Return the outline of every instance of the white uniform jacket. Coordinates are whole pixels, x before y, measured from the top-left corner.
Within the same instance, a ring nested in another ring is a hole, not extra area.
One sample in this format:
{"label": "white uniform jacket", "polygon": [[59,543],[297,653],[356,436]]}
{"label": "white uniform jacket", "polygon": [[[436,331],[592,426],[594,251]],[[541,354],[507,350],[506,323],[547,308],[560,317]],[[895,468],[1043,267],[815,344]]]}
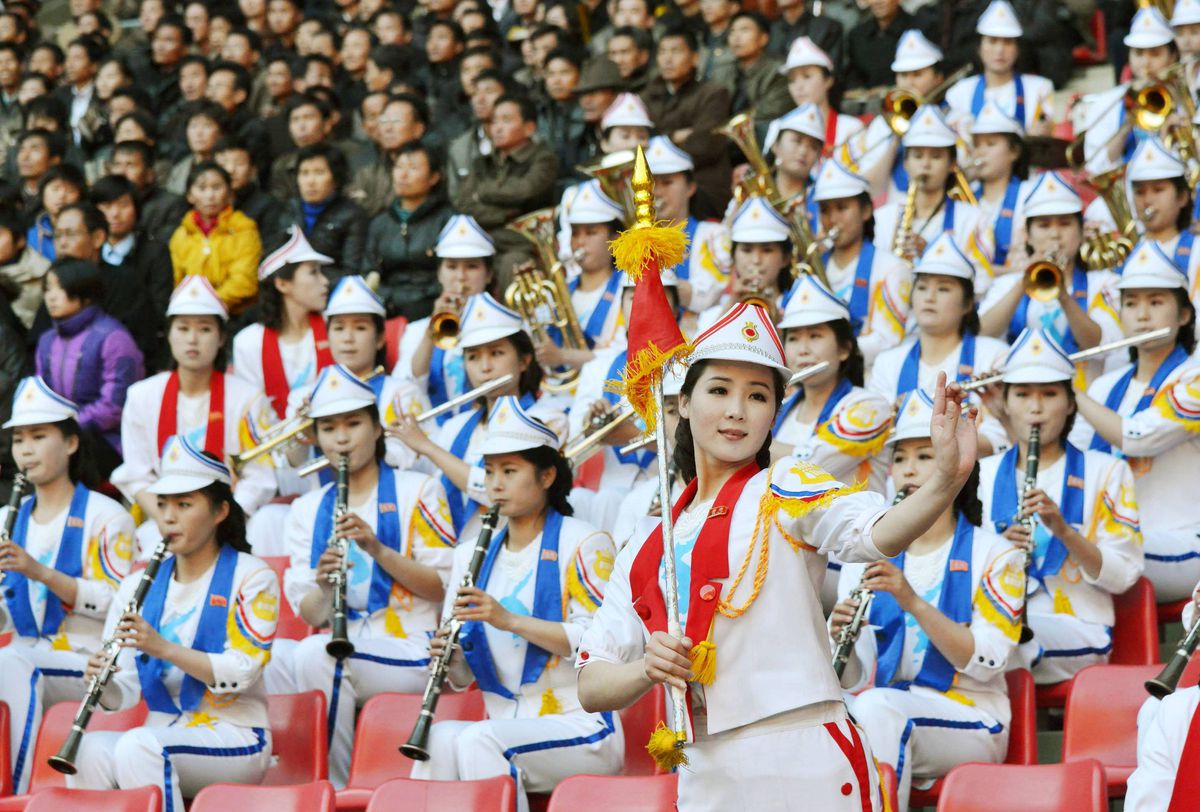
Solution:
{"label": "white uniform jacket", "polygon": [[[905,335],[906,324],[910,303],[912,270],[890,251],[890,245],[875,244],[875,253],[868,280],[868,306],[866,315],[857,337],[859,347],[868,369],[881,351],[900,344]],[[839,265],[831,253],[825,264],[826,276],[836,295],[850,306],[856,283],[857,257],[845,267]]]}
{"label": "white uniform jacket", "polygon": [[[951,232],[954,242],[977,269],[975,288],[976,298],[981,297],[994,274],[991,263],[993,252],[991,225],[981,214],[978,208],[967,203],[955,201]],[[897,203],[889,203],[875,210],[874,214],[875,222],[874,241],[880,251],[891,251],[896,231],[902,218],[904,200]],[[913,229],[929,244],[947,230],[946,210],[951,201],[948,197],[942,207],[929,219],[914,218]]]}
{"label": "white uniform jacket", "polygon": [[[1024,120],[1020,122],[1027,132],[1040,119],[1051,120],[1053,116],[1051,102],[1054,91],[1053,83],[1045,77],[1031,74],[1020,74],[1023,90]],[[945,99],[950,109],[946,120],[962,135],[968,134],[974,119],[972,112],[972,104],[977,85],[985,79],[980,75],[972,75],[959,80],[947,91]],[[1015,118],[1017,113],[1016,81],[1011,80],[997,87],[985,87],[983,92],[985,103],[989,101],[1010,117]]]}
{"label": "white uniform jacket", "polygon": [[[265,326],[255,323],[243,328],[233,338],[233,363],[231,371],[245,380],[258,391],[265,391],[265,382],[262,364],[262,348]],[[289,388],[315,383],[319,371],[315,336],[310,330],[301,341],[293,344],[280,341],[280,355]]]}
{"label": "white uniform jacket", "polygon": [[[867,482],[867,489],[881,493],[885,491],[889,457],[883,447],[892,422],[892,403],[881,396],[860,387],[853,387],[833,407],[828,419],[820,425],[798,422],[795,408],[781,409],[782,418],[775,434],[775,441],[793,446],[792,454],[802,460],[821,467],[838,480],[851,483]],[[792,397],[784,401],[784,407],[792,407]]]}
{"label": "white uniform jacket", "polygon": [[1164,698],[1148,729],[1140,734],[1136,768],[1128,780],[1124,809],[1128,812],[1167,812],[1193,717],[1200,706],[1200,687],[1183,688]]}
{"label": "white uniform jacket", "polygon": [[[609,372],[618,355],[626,350],[625,341],[620,341],[608,349],[597,353],[596,357],[582,367],[577,383],[574,398],[568,413],[569,437],[582,438],[587,425],[591,405],[605,396]],[[600,481],[600,489],[618,488],[626,491],[642,480],[656,477],[656,468],[653,463],[653,451],[650,455],[634,454],[629,462],[622,462],[617,453],[616,446],[604,445],[595,453],[603,458],[603,471]],[[616,405],[616,409],[629,409],[628,401],[621,398]],[[649,465],[639,465],[638,461],[647,457],[651,460]],[[617,379],[625,372],[623,364],[618,370]],[[631,424],[640,424],[640,420],[635,415]]]}

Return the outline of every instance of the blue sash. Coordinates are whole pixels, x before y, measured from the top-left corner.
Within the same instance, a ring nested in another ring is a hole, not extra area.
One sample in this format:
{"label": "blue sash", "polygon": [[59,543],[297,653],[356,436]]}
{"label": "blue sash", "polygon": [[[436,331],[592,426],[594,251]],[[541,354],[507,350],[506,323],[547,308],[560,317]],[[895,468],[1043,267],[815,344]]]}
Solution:
{"label": "blue sash", "polygon": [[[1020,506],[1017,486],[1018,474],[1016,468],[1018,447],[1014,445],[1004,455],[999,463],[993,488],[991,513],[990,518],[998,534],[1002,534],[1009,526],[1017,522]],[[1066,454],[1065,473],[1062,493],[1059,500],[1060,509],[1067,523],[1078,528],[1083,523],[1085,460],[1084,452],[1067,442],[1064,448]],[[1068,552],[1064,544],[1056,537],[1052,537],[1040,563],[1035,558],[1030,568],[1030,574],[1042,581],[1048,576],[1057,574],[1068,557]]]}
{"label": "blue sash", "polygon": [[[559,566],[559,538],[563,521],[563,516],[551,508],[547,514],[542,533],[540,552],[536,566],[532,617],[552,622],[563,622],[562,587]],[[463,625],[461,638],[463,653],[474,675],[480,689],[512,700],[516,696],[499,681],[483,622],[469,621]],[[546,650],[528,641],[520,685],[532,684],[539,679],[552,655]],[[496,559],[507,535],[507,526],[492,540],[475,586],[485,590]]]}
{"label": "blue sash", "polygon": [[[479,504],[462,491],[445,473],[439,476],[445,491],[456,535],[461,533],[466,524],[477,511]],[[472,435],[482,420],[487,409],[476,407],[476,411],[466,420],[451,444],[449,451],[458,459],[465,460]],[[536,400],[532,394],[527,393],[522,395],[519,402],[523,409],[527,409],[533,405]]]}
{"label": "blue sash", "polygon": [[[1123,416],[1133,416],[1149,407],[1156,393],[1168,376],[1179,366],[1187,360],[1188,355],[1184,349],[1177,345],[1159,367],[1135,408],[1132,414]],[[1105,406],[1111,410],[1120,413],[1120,406],[1137,369],[1136,362],[1121,377],[1110,391],[1105,399]],[[1108,453],[1115,453],[1109,443],[1097,432],[1093,437],[1090,448]]]}
{"label": "blue sash", "polygon": [[898,145],[893,165],[891,174],[893,182],[901,193],[907,193],[909,179],[903,164],[905,151],[902,143]]}
{"label": "blue sash", "polygon": [[[814,427],[814,431],[829,420],[838,403],[852,391],[853,386],[849,380],[843,377],[838,382],[826,401]],[[772,431],[773,436],[779,432],[791,410],[802,400],[804,393],[803,385],[799,385],[795,392],[786,399],[780,409]]]}
{"label": "blue sash", "polygon": [[[870,280],[875,254],[875,247],[872,241],[864,239],[857,260],[848,306],[851,316],[851,325],[856,336],[862,331],[868,313],[870,301]],[[826,252],[821,260],[827,268],[832,252]],[[790,288],[781,305],[785,309],[792,293]]]}
{"label": "blue sash", "polygon": [[[1009,344],[1014,343],[1027,326],[1027,312],[1030,300],[1027,294],[1022,296],[1010,322],[1007,338]],[[1071,292],[1082,309],[1087,310],[1088,291],[1087,270],[1077,260],[1073,272]],[[1078,345],[1069,325],[1062,339],[1063,348],[1070,354],[1078,351]]]}
{"label": "blue sash", "polygon": [[955,206],[956,202],[954,198],[947,197],[945,201],[943,223],[943,233],[952,233],[954,230],[955,214]]}
{"label": "blue sash", "polygon": [[[378,405],[382,396],[383,388],[389,376],[385,373],[380,373],[371,377],[368,382],[373,391]],[[382,419],[383,415],[381,410],[380,418]]]}
{"label": "blue sash", "polygon": [[[376,501],[377,507],[376,535],[384,546],[402,554],[402,533],[398,511],[395,477],[395,471],[387,464],[379,464]],[[330,487],[325,491],[320,504],[313,529],[310,557],[310,567],[315,569],[333,534],[336,488]],[[348,614],[351,619],[368,616],[388,605],[394,579],[373,559],[371,581],[366,611],[362,612],[349,607]]]}
{"label": "blue sash", "polygon": [[[1024,89],[1021,74],[1014,72],[1013,78],[1016,100],[1015,111],[1013,118],[1020,122],[1022,127],[1026,127],[1025,112]],[[980,75],[977,79],[971,102],[971,116],[977,118],[985,104],[985,91],[986,83],[984,75]]]}
{"label": "blue sash", "polygon": [[1196,234],[1190,230],[1186,230],[1181,233],[1174,253],[1172,258],[1175,265],[1187,276],[1189,271],[1190,257]]}
{"label": "blue sash", "polygon": [[[29,595],[29,582],[25,575],[10,570],[4,576],[4,593],[14,628],[20,636],[34,638],[53,635],[57,633],[66,614],[62,601],[48,589],[44,615],[40,631],[34,617]],[[81,483],[76,483],[55,562],[55,569],[73,578],[82,577],[82,565],[84,522],[90,491]],[[22,502],[18,511],[13,533],[13,541],[24,548],[26,542],[30,518],[36,504],[36,495]]]}
{"label": "blue sash", "polygon": [[[610,446],[619,462],[623,464],[633,464],[640,468],[646,467],[657,456],[655,451],[632,452],[624,454],[620,453],[618,447]],[[605,381],[620,381],[627,362],[627,349],[617,354],[610,366]],[[611,405],[616,405],[620,399],[617,394],[606,387],[603,396],[605,401]]]}
{"label": "blue sash", "polygon": [[[609,313],[620,292],[621,274],[614,269],[610,275],[603,292],[584,325],[583,330],[589,346],[594,346],[595,342],[602,337]],[[578,276],[568,284],[569,291],[573,294],[579,288],[580,278]]]}
{"label": "blue sash", "polygon": [[[913,345],[906,357],[901,370],[897,386],[896,398],[901,398],[909,392],[919,387],[919,369],[921,346],[919,338]],[[954,380],[961,382],[969,378],[973,372],[975,360],[975,335],[968,332],[962,338],[957,372]]]}
{"label": "blue sash", "polygon": [[[234,574],[238,559],[238,551],[229,545],[222,545],[201,609],[201,614],[191,648],[206,653],[218,653],[224,651],[230,602],[235,600],[232,590]],[[196,709],[207,691],[203,682],[185,673],[178,707],[163,684],[164,661],[142,653],[135,658],[143,697],[151,711],[178,714]],[[157,631],[160,627],[164,606],[176,559],[173,555],[164,561],[147,594],[142,614],[147,623]]]}
{"label": "blue sash", "polygon": [[[432,353],[429,380],[429,394],[432,407],[447,402],[450,398],[445,379],[445,351],[441,348],[435,346]],[[438,416],[435,420],[438,425],[442,425],[455,414],[468,407],[464,406]],[[465,368],[462,373],[461,388],[466,391]]]}
{"label": "blue sash", "polygon": [[698,227],[700,221],[690,215],[685,224],[685,231],[687,239],[687,244],[683,260],[672,268],[677,278],[682,281],[690,279],[690,263],[691,253],[695,246],[695,237]]}
{"label": "blue sash", "polygon": [[[1135,125],[1126,140],[1122,154],[1123,162],[1128,163],[1140,143],[1153,133],[1142,129]],[[1118,128],[1124,124],[1126,116],[1125,104],[1117,104],[1118,118]]]}
{"label": "blue sash", "polygon": [[993,263],[998,266],[1003,265],[1006,261],[1008,252],[1011,246],[1014,213],[1017,205],[1019,192],[1021,187],[1021,180],[1016,177],[1011,177],[1002,202],[1000,211],[994,226],[995,252]]}

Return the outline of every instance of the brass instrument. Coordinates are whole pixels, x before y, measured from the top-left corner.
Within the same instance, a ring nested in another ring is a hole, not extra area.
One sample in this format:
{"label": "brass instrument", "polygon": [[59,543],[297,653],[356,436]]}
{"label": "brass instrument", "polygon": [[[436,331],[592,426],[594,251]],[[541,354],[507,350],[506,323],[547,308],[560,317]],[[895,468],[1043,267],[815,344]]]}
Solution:
{"label": "brass instrument", "polygon": [[771,171],[757,140],[753,111],[748,111],[734,116],[722,126],[713,130],[714,134],[725,136],[742,152],[752,172],[742,179],[734,193],[736,203],[740,205],[748,198],[754,196],[764,197],[778,210],[783,203],[782,197],[774,181]]}
{"label": "brass instrument", "polygon": [[[27,481],[25,474],[19,471],[14,477],[9,500],[7,504],[8,510],[0,537],[0,541],[11,542],[20,504]],[[0,571],[0,585],[5,581],[6,571]]]}
{"label": "brass instrument", "polygon": [[602,191],[615,202],[619,203],[624,211],[626,223],[632,222],[634,212],[631,182],[635,155],[632,150],[621,150],[616,152],[606,154],[590,164],[577,166],[576,170],[585,175],[599,181]]}
{"label": "brass instrument", "polygon": [[[1029,533],[1028,546],[1024,551],[1023,561],[1025,578],[1027,583],[1033,560],[1034,535],[1036,528],[1036,519],[1034,515],[1022,517],[1025,500],[1029,492],[1037,488],[1037,477],[1040,460],[1040,426],[1036,424],[1031,426],[1028,440],[1024,476],[1018,500],[1017,512],[1018,520]],[[1023,601],[1019,617],[1020,633],[1019,642],[1024,643],[1033,639],[1033,632],[1028,623],[1027,601]]]}
{"label": "brass instrument", "polygon": [[1161,699],[1174,692],[1180,679],[1200,641],[1200,619],[1192,624],[1184,638],[1179,642],[1171,658],[1162,669],[1158,675],[1144,683],[1147,692],[1156,698]]}
{"label": "brass instrument", "polygon": [[903,137],[907,132],[913,116],[922,105],[938,104],[951,87],[970,73],[972,66],[968,64],[960,67],[927,94],[922,96],[909,91],[896,88],[890,91],[884,96],[882,114],[892,133],[897,137]]}
{"label": "brass instrument", "polygon": [[955,164],[953,171],[955,182],[955,187],[948,193],[951,198],[968,204],[974,206],[978,206],[978,200],[967,179],[962,168]]}
{"label": "brass instrument", "polygon": [[1030,264],[1023,273],[1023,287],[1025,292],[1031,299],[1041,302],[1051,302],[1057,300],[1062,289],[1063,281],[1063,271],[1055,260],[1056,256],[1048,256]]}
{"label": "brass instrument", "polygon": [[[87,683],[85,695],[76,713],[70,730],[58,752],[48,759],[48,765],[58,772],[67,775],[75,775],[77,771],[76,759],[82,738],[108,684],[117,670],[117,660],[121,650],[121,641],[114,630],[113,634],[104,642],[99,652],[104,658],[104,665]],[[156,546],[135,588],[134,593],[122,614],[141,613],[144,602],[167,551],[169,540],[164,538]]]}
{"label": "brass instrument", "polygon": [[460,318],[457,313],[446,311],[431,315],[430,329],[434,343],[439,349],[448,350],[454,348],[457,344],[461,327]]}
{"label": "brass instrument", "polygon": [[[464,624],[451,613],[442,622],[441,627],[447,631],[439,658],[431,662],[431,671],[423,697],[421,710],[408,741],[398,749],[403,755],[416,761],[429,761],[428,741],[437,704],[449,672],[452,657]],[[483,517],[481,529],[471,556],[467,570],[459,587],[459,591],[474,586],[481,570],[498,521],[499,507],[494,505]]]}
{"label": "brass instrument", "polygon": [[610,410],[598,420],[594,420],[584,432],[584,436],[571,444],[564,450],[563,455],[572,465],[578,465],[591,454],[607,436],[636,415],[635,411],[631,407],[618,412],[614,409]]}
{"label": "brass instrument", "polygon": [[331,618],[331,637],[326,646],[326,652],[340,661],[354,653],[355,647],[348,637],[348,617],[347,596],[350,540],[337,533],[337,523],[348,513],[349,463],[349,454],[342,454],[338,460],[335,490],[336,495],[333,516],[333,525],[329,546],[337,548],[341,557],[338,570],[328,576],[333,588]]}
{"label": "brass instrument", "polygon": [[910,266],[914,266],[917,258],[909,253],[916,211],[917,196],[919,187],[924,181],[925,175],[918,175],[910,179],[900,220],[894,232],[891,247],[892,253]]}

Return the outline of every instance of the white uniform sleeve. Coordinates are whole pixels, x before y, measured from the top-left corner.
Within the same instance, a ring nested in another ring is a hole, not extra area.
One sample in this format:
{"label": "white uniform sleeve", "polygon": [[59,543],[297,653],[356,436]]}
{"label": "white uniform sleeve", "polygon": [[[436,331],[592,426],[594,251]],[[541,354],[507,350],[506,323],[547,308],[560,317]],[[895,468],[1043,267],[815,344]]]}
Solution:
{"label": "white uniform sleeve", "polygon": [[1128,780],[1124,809],[1128,812],[1166,812],[1172,795],[1176,778],[1200,688],[1193,687],[1178,691],[1164,698],[1148,729],[1140,737],[1137,758],[1137,767]]}
{"label": "white uniform sleeve", "polygon": [[126,579],[130,572],[135,528],[131,514],[114,504],[107,516],[98,517],[98,525],[87,539],[86,554],[82,577],[76,579],[77,594],[73,611],[82,615],[98,619],[104,618],[121,583]]}
{"label": "white uniform sleeve", "polygon": [[[269,464],[270,456],[263,456],[244,466],[234,488],[235,499],[249,516],[272,499],[277,489],[275,472]],[[271,423],[275,415],[265,395],[261,393],[252,398],[240,414],[236,416],[238,420],[238,442],[236,447],[238,452],[245,451],[254,444],[253,436]]]}
{"label": "white uniform sleeve", "polygon": [[280,588],[277,576],[268,566],[262,565],[252,570],[241,582],[232,601],[225,645],[223,652],[208,654],[213,673],[213,682],[208,687],[213,694],[241,694],[254,685],[269,660],[278,617]]}
{"label": "white uniform sleeve", "polygon": [[611,537],[606,533],[598,531],[589,534],[582,540],[575,550],[566,572],[567,609],[563,626],[572,650],[572,657],[577,656],[582,636],[592,624],[594,616],[604,600],[607,583],[611,574],[615,557],[615,550]]}
{"label": "white uniform sleeve", "polygon": [[900,262],[892,263],[872,292],[866,323],[858,339],[859,347],[863,354],[866,368],[870,369],[878,355],[883,351],[900,345],[904,339],[907,319],[910,307],[911,271]]}
{"label": "white uniform sleeve", "polygon": [[136,384],[129,389],[126,407],[122,410],[121,423],[121,434],[123,461],[112,473],[110,480],[127,500],[133,503],[137,494],[149,487],[157,478],[155,471],[158,460],[158,450],[155,446],[157,439],[157,425],[151,426],[150,419],[157,416],[159,411],[150,404],[141,403],[142,389],[149,388],[144,384]]}
{"label": "white uniform sleeve", "polygon": [[434,568],[438,573],[444,585],[447,583],[453,563],[456,538],[445,493],[439,478],[429,475],[421,486],[419,496],[415,501],[409,521],[409,530],[411,534],[413,557],[418,563]]}
{"label": "white uniform sleeve", "polygon": [[803,543],[822,555],[835,554],[843,563],[875,561],[885,558],[871,538],[871,529],[888,507],[882,494],[867,491],[853,492],[844,484],[834,479],[821,468],[793,457],[784,457],[771,467],[769,493],[763,497],[770,503],[763,506],[777,516],[776,526],[793,546]]}
{"label": "white uniform sleeve", "polygon": [[629,574],[640,544],[628,544],[616,558],[611,577],[607,583],[603,602],[593,618],[590,626],[582,635],[577,646],[576,666],[582,668],[593,662],[600,661],[620,664],[634,661],[643,656],[647,637],[642,624],[633,608]]}
{"label": "white uniform sleeve", "polygon": [[261,340],[255,340],[255,334],[261,336],[261,327],[257,325],[252,325],[235,334],[233,342],[233,373],[259,389],[264,388],[263,371],[261,365]]}
{"label": "white uniform sleeve", "polygon": [[[981,682],[990,682],[1005,673],[1009,657],[1015,649],[1019,636],[1018,620],[1024,600],[1025,578],[1022,554],[1002,539],[995,538],[986,555],[987,564],[973,599],[973,610],[970,628],[975,644],[973,653],[962,673]],[[975,535],[975,544],[985,543],[988,536],[978,531]]]}
{"label": "white uniform sleeve", "polygon": [[412,367],[414,357],[426,332],[429,322],[426,318],[408,324],[399,341],[397,364],[392,372],[393,381],[410,380],[423,389],[428,386],[428,371],[420,375],[416,374]]}
{"label": "white uniform sleeve", "polygon": [[1144,561],[1139,511],[1135,494],[1133,473],[1125,460],[1113,459],[1104,477],[1104,492],[1098,495],[1087,533],[1088,540],[1096,544],[1102,555],[1101,570],[1096,578],[1089,577],[1085,570],[1081,572],[1085,581],[1114,595],[1120,594],[1131,588],[1143,572]]}
{"label": "white uniform sleeve", "polygon": [[1173,384],[1157,394],[1150,406],[1132,417],[1124,417],[1122,421],[1122,451],[1129,457],[1153,457],[1183,443],[1197,438],[1200,427],[1200,367],[1193,367],[1176,378]]}
{"label": "white uniform sleeve", "polygon": [[[400,414],[416,415],[429,408],[429,402],[422,389],[410,379],[398,380],[391,378],[384,385],[381,402],[381,422],[385,427],[398,421]],[[385,436],[386,464],[401,471],[408,470],[417,462],[418,455],[397,438]]]}

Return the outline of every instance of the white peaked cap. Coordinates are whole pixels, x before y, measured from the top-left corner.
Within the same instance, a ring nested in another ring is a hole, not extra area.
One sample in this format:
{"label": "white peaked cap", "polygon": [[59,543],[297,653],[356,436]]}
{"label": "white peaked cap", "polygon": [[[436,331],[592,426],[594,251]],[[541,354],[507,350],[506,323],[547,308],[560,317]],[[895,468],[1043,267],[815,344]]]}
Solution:
{"label": "white peaked cap", "polygon": [[207,278],[199,275],[186,275],[171,295],[166,313],[167,317],[178,316],[216,316],[223,321],[228,319],[228,310]]}
{"label": "white peaked cap", "polygon": [[789,241],[791,232],[788,223],[764,197],[752,196],[743,203],[734,216],[730,230],[731,241],[735,243],[769,243]]}
{"label": "white peaked cap", "polygon": [[1160,180],[1186,176],[1186,166],[1177,154],[1168,149],[1157,136],[1150,136],[1141,141],[1138,145],[1126,168],[1127,177],[1130,183],[1144,181]]}
{"label": "white peaked cap", "polygon": [[676,145],[666,136],[653,136],[649,141],[644,151],[648,167],[653,175],[657,176],[692,171],[696,168],[694,162],[688,153]]}
{"label": "white peaked cap", "polygon": [[601,131],[618,126],[654,128],[653,122],[650,120],[647,108],[641,98],[635,93],[623,92],[618,95],[604,113],[601,120]]}
{"label": "white peaked cap", "polygon": [[481,455],[503,454],[544,447],[559,449],[559,438],[553,430],[528,414],[521,406],[517,397],[505,396],[498,399],[487,424],[486,435],[480,451]]}
{"label": "white peaked cap", "polygon": [[982,36],[986,36],[1006,38],[1020,38],[1024,33],[1013,7],[1005,0],[993,0],[979,18],[976,27],[976,33]]}
{"label": "white peaked cap", "polygon": [[778,325],[779,330],[810,326],[840,320],[850,321],[851,315],[848,307],[843,301],[824,287],[816,277],[810,274],[802,274],[793,284],[787,306],[782,319]]}
{"label": "white peaked cap", "polygon": [[502,305],[489,294],[485,292],[470,296],[462,313],[459,340],[459,346],[464,349],[485,344],[514,335],[523,330],[523,322],[520,314]]}
{"label": "white peaked cap", "polygon": [[159,479],[147,488],[148,492],[157,495],[174,495],[192,493],[216,482],[232,485],[232,478],[229,470],[225,464],[208,456],[182,436],[176,435],[168,438],[163,449]]}
{"label": "white peaked cap", "polygon": [[779,68],[779,72],[785,75],[790,71],[797,68],[809,66],[817,66],[822,67],[832,73],[834,69],[833,62],[827,53],[806,36],[800,36],[793,41],[788,51],[785,63]]}
{"label": "white peaked cap", "polygon": [[664,397],[677,396],[681,393],[686,371],[680,364],[670,364],[664,372],[662,384]]}
{"label": "white peaked cap", "polygon": [[909,128],[901,140],[905,148],[917,147],[954,147],[957,143],[957,134],[947,123],[938,107],[930,105],[922,105],[914,114]]}
{"label": "white peaked cap", "polygon": [[496,252],[494,242],[484,229],[470,215],[456,214],[445,225],[439,235],[435,248],[435,255],[441,259],[460,259],[481,258],[494,256]]}
{"label": "white peaked cap", "polygon": [[986,101],[977,118],[972,121],[970,131],[971,135],[1005,133],[1025,137],[1025,130],[1023,124],[1003,111],[991,101]]}
{"label": "white peaked cap", "polygon": [[6,429],[22,426],[39,425],[64,421],[69,419],[78,420],[78,407],[75,403],[53,391],[40,376],[32,376],[23,379],[19,384],[14,397],[11,418],[1,426]]}
{"label": "white peaked cap", "polygon": [[791,374],[786,364],[783,345],[764,308],[760,306],[741,303],[734,306],[710,327],[698,336],[688,363],[693,364],[703,360],[721,360],[754,363]]}
{"label": "white peaked cap", "polygon": [[[668,268],[660,271],[660,278],[663,286],[678,286],[679,283],[678,278],[673,269]],[[629,275],[622,271],[620,287],[624,289],[636,288],[636,283]]]}
{"label": "white peaked cap", "polygon": [[887,438],[887,444],[893,444],[910,439],[926,439],[931,437],[930,426],[933,413],[933,398],[928,392],[918,388],[909,392],[902,401],[898,409],[892,431]]}
{"label": "white peaked cap", "polygon": [[1040,328],[1025,328],[1007,353],[1003,366],[1002,381],[1008,384],[1031,384],[1070,381],[1075,377],[1075,369],[1066,351],[1051,335]]}
{"label": "white peaked cap", "polygon": [[770,122],[762,144],[765,151],[770,151],[783,131],[788,130],[809,136],[824,144],[826,136],[826,118],[818,106],[810,102],[806,102],[788,113]]}
{"label": "white peaked cap", "polygon": [[1159,9],[1153,6],[1139,8],[1131,22],[1129,31],[1122,40],[1125,46],[1146,49],[1166,45],[1174,41],[1174,32],[1168,22]]}
{"label": "white peaked cap", "polygon": [[293,225],[289,230],[289,238],[284,244],[269,255],[262,261],[259,267],[258,276],[259,281],[263,281],[287,265],[311,261],[324,265],[333,264],[334,260],[330,257],[316,251],[309,242],[300,227]]}
{"label": "white peaked cap", "polygon": [[376,396],[371,386],[352,373],[348,368],[340,364],[334,364],[323,368],[311,394],[307,416],[314,419],[348,413],[376,404]]}
{"label": "white peaked cap", "polygon": [[943,52],[931,42],[918,29],[910,29],[902,33],[897,45],[894,61],[889,67],[894,73],[915,71],[936,65],[944,59]]}
{"label": "white peaked cap", "polygon": [[836,160],[831,159],[824,161],[818,174],[812,194],[815,201],[821,201],[856,197],[864,193],[869,193],[871,187],[866,179],[855,173]]}
{"label": "white peaked cap", "polygon": [[1056,172],[1052,171],[1044,174],[1039,177],[1025,199],[1023,209],[1026,220],[1033,217],[1083,213],[1083,201],[1067,180]]}
{"label": "white peaked cap", "polygon": [[1175,27],[1192,24],[1200,24],[1200,0],[1176,0],[1170,22],[1171,27]]}
{"label": "white peaked cap", "polygon": [[913,270],[914,274],[929,274],[956,277],[974,282],[976,275],[974,266],[954,241],[949,232],[942,232],[933,242],[929,244]]}
{"label": "white peaked cap", "polygon": [[362,276],[350,275],[342,278],[335,287],[330,295],[323,315],[327,319],[339,315],[363,314],[377,316],[381,318],[386,317],[386,309],[383,301],[367,284]]}
{"label": "white peaked cap", "polygon": [[625,212],[621,206],[606,195],[597,179],[591,179],[580,185],[576,193],[567,207],[567,222],[572,225],[578,225],[608,223],[613,221],[624,222]]}
{"label": "white peaked cap", "polygon": [[1117,285],[1117,289],[1162,289],[1187,288],[1188,282],[1187,273],[1176,265],[1162,250],[1156,241],[1142,238],[1127,259],[1120,273],[1120,279]]}

